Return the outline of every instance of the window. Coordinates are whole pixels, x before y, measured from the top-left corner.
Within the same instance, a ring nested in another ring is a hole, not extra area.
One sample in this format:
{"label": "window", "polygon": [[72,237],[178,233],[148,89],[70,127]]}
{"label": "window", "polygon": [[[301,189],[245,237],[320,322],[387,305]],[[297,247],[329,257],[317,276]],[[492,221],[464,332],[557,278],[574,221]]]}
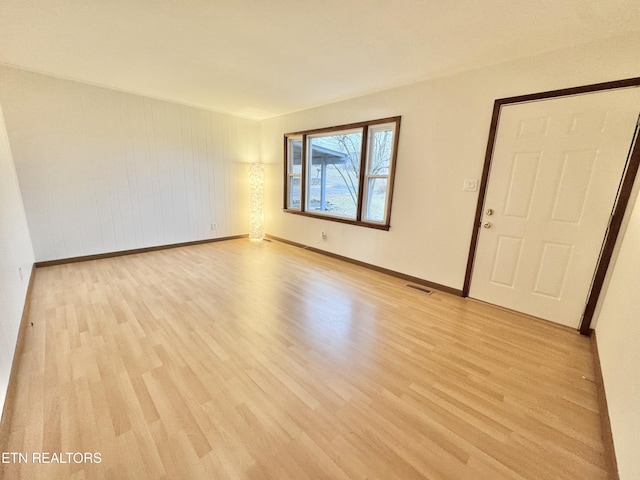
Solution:
{"label": "window", "polygon": [[360,174],[362,135],[362,129],[355,130],[347,130],[329,134],[315,134],[307,136],[307,143],[308,147],[306,211],[342,217],[357,220],[357,200]]}
{"label": "window", "polygon": [[382,229],[388,229],[390,225],[390,214],[400,117],[394,117],[338,127],[333,127],[290,134],[285,135],[285,211]]}
{"label": "window", "polygon": [[302,163],[302,141],[301,137],[291,137],[287,139],[287,156],[288,160],[287,165],[287,193],[286,208],[296,210],[301,210],[301,185]]}

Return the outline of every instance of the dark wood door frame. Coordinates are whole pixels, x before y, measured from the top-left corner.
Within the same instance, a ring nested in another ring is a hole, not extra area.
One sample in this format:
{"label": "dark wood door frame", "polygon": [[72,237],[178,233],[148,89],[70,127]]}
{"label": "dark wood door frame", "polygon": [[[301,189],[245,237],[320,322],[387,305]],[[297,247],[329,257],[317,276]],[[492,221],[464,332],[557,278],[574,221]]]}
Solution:
{"label": "dark wood door frame", "polygon": [[[640,86],[640,76],[627,79],[556,90],[499,99],[495,100],[494,104],[479,193],[462,295],[467,298],[469,292],[484,203],[497,131],[498,123],[502,106],[513,104],[615,89],[634,87]],[[636,141],[638,134],[638,126],[636,126],[635,136],[628,155],[627,162],[612,213],[612,218],[606,234],[579,329],[580,333],[584,335],[591,335],[591,324],[621,226],[640,164],[640,141]]]}

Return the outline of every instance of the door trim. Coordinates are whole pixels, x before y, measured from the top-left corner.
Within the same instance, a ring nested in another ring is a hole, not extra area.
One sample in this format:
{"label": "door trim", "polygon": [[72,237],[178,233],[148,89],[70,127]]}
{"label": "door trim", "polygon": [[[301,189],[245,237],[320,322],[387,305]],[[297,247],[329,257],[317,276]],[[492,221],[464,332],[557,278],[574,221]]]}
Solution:
{"label": "door trim", "polygon": [[[484,203],[500,114],[502,106],[512,104],[608,90],[640,86],[640,76],[626,79],[549,91],[510,97],[495,100],[492,115],[482,174],[476,211],[475,215],[462,295],[468,297],[471,281]],[[636,134],[634,138],[615,204],[610,226],[605,238],[585,309],[579,328],[580,333],[584,335],[590,335],[591,329],[591,324],[597,303],[600,294],[626,209],[640,164],[640,142],[636,141],[638,130],[636,125]]]}

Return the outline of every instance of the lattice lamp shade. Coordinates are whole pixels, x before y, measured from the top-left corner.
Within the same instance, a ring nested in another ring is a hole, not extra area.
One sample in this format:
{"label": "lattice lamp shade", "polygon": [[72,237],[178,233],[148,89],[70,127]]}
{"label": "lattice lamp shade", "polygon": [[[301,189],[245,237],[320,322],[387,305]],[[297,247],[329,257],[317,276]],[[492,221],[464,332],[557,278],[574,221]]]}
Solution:
{"label": "lattice lamp shade", "polygon": [[253,163],[249,165],[249,181],[250,203],[249,230],[249,239],[262,240],[265,234],[264,229],[264,165],[259,163]]}

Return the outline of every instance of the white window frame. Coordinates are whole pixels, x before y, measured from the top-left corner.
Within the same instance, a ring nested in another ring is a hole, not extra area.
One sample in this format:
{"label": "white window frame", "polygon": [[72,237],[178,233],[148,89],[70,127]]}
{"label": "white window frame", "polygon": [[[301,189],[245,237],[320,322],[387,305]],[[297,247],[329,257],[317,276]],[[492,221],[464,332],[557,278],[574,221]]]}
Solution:
{"label": "white window frame", "polygon": [[[363,222],[369,222],[381,224],[386,224],[389,213],[390,190],[391,177],[393,165],[395,142],[392,140],[391,145],[388,174],[374,174],[370,173],[372,168],[372,158],[374,149],[372,144],[375,133],[386,131],[391,131],[392,138],[395,139],[396,129],[396,122],[390,122],[385,124],[372,125],[368,128],[365,171],[363,181],[364,196],[363,197],[361,217]],[[385,210],[382,220],[369,219],[368,214],[370,209],[372,196],[369,190],[369,184],[371,179],[387,179],[387,186],[385,194]]]}
{"label": "white window frame", "polygon": [[[303,191],[304,186],[302,181],[304,157],[302,153],[304,147],[303,136],[286,136],[287,162],[286,181],[285,190],[286,196],[285,200],[286,208],[290,210],[302,211],[303,202],[305,201]],[[300,163],[301,173],[294,173],[293,165],[292,144],[295,142],[301,142],[301,165]],[[300,205],[297,207],[291,205],[291,191],[292,179],[298,178],[299,182],[301,195],[300,196]]]}

